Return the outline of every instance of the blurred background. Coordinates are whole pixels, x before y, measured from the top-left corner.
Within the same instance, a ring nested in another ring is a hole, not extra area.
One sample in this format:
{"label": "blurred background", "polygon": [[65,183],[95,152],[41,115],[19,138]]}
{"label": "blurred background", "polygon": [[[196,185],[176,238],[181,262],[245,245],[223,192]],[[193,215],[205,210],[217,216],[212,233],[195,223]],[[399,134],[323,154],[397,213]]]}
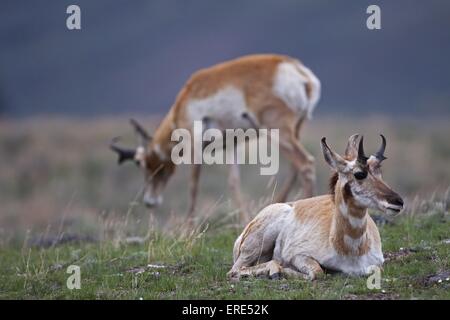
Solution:
{"label": "blurred background", "polygon": [[[440,113],[449,114],[450,84],[450,2],[438,0],[425,1],[415,0],[376,1],[382,12],[382,30],[370,32],[366,27],[366,8],[374,1],[279,0],[236,0],[218,1],[196,0],[95,0],[42,0],[35,2],[20,0],[2,0],[0,14],[0,100],[2,113],[12,116],[45,115],[49,114],[87,116],[103,114],[134,113],[159,114],[168,110],[177,92],[193,71],[225,60],[251,53],[282,53],[297,57],[314,70],[323,83],[323,96],[317,115],[330,113],[366,115],[375,113],[412,116],[419,114]],[[66,6],[77,3],[82,12],[82,31],[69,31],[66,27]]]}
{"label": "blurred background", "polygon": [[[388,139],[385,179],[395,189],[410,199],[447,190],[450,184],[450,62],[450,2],[438,0],[357,1],[287,0],[229,0],[225,1],[123,0],[42,0],[33,2],[20,0],[2,0],[0,6],[0,149],[2,160],[0,172],[0,232],[9,238],[27,229],[40,230],[60,227],[63,221],[69,228],[94,227],[98,221],[114,215],[123,216],[131,213],[137,222],[146,215],[146,210],[134,202],[143,184],[141,173],[131,165],[118,168],[107,146],[112,137],[120,135],[131,145],[135,143],[128,122],[130,116],[138,117],[152,131],[172,104],[178,91],[192,72],[219,62],[250,53],[282,53],[298,58],[311,68],[322,82],[322,97],[310,122],[303,131],[303,142],[317,159],[319,191],[325,193],[329,172],[320,155],[319,139],[328,135],[330,145],[342,152],[349,135],[359,131],[366,135],[367,150],[374,151],[379,147],[378,133],[383,132]],[[202,177],[199,213],[210,211],[227,212],[233,209],[226,186],[226,166],[208,167]],[[259,199],[270,197],[276,184],[285,179],[289,169],[285,165],[276,179],[258,176],[255,166],[246,166],[243,170],[243,191],[256,210]],[[165,193],[166,202],[158,214],[163,217],[184,212],[187,202],[187,168],[181,166]],[[372,31],[366,28],[366,9],[371,3],[381,6],[382,30]],[[66,27],[66,9],[71,3],[81,6],[81,31],[69,31]]]}

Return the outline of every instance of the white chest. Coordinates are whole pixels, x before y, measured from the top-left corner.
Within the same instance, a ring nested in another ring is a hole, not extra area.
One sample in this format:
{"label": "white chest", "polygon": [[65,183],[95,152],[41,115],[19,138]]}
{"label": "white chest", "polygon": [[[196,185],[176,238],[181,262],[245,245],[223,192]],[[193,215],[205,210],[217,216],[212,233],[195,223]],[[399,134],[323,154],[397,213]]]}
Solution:
{"label": "white chest", "polygon": [[381,251],[373,248],[366,254],[361,256],[345,256],[341,255],[334,251],[329,255],[323,259],[320,263],[325,268],[338,271],[351,275],[360,276],[369,274],[371,266],[381,266],[384,261],[383,255]]}

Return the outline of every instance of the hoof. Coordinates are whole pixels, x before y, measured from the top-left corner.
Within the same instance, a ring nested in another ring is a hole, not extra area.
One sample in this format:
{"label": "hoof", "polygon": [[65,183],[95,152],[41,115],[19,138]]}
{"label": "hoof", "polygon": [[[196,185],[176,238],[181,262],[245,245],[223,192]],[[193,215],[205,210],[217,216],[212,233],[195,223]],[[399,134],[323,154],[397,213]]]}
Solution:
{"label": "hoof", "polygon": [[239,280],[239,273],[235,271],[229,271],[226,275],[227,279],[230,280]]}
{"label": "hoof", "polygon": [[268,277],[272,280],[279,280],[283,277],[282,276],[281,272],[277,272],[277,273],[272,274]]}

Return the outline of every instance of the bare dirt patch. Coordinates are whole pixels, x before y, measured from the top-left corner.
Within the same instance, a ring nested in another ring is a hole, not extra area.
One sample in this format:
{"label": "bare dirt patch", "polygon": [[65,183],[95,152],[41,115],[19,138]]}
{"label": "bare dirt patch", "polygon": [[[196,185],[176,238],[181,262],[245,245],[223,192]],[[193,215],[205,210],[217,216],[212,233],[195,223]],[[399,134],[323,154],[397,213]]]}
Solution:
{"label": "bare dirt patch", "polygon": [[400,250],[399,251],[391,252],[385,252],[384,254],[385,262],[402,260],[403,259],[417,252],[417,250],[416,249],[408,248],[400,248]]}

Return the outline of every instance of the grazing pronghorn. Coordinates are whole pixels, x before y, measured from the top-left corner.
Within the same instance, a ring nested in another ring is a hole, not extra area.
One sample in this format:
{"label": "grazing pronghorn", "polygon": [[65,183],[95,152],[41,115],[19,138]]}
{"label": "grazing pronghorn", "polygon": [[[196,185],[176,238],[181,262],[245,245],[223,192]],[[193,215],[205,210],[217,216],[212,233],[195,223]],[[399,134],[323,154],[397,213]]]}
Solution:
{"label": "grazing pronghorn", "polygon": [[[144,197],[145,204],[151,207],[159,205],[162,201],[162,191],[170,177],[174,172],[175,166],[171,160],[171,151],[175,143],[171,139],[172,130],[179,128],[193,131],[193,121],[203,121],[205,128],[232,129],[244,129],[252,128],[279,129],[279,141],[281,151],[292,164],[292,173],[280,192],[277,201],[284,201],[300,173],[303,186],[303,197],[311,197],[315,189],[315,174],[314,159],[299,142],[299,132],[305,118],[309,118],[320,97],[320,82],[313,73],[296,59],[286,56],[268,55],[250,55],[216,65],[194,73],[181,90],[169,112],[156,130],[153,138],[134,120],[132,124],[142,139],[141,144],[136,150],[124,149],[112,144],[112,149],[119,154],[119,163],[128,160],[133,160],[145,170],[147,187]],[[238,164],[231,165],[229,182],[234,198],[239,208],[243,208],[240,196],[240,183]],[[200,165],[192,165],[189,216],[193,213],[196,200],[200,170]]]}
{"label": "grazing pronghorn", "polygon": [[352,275],[363,275],[369,272],[369,267],[383,265],[383,257],[379,232],[374,222],[367,212],[368,208],[379,210],[388,213],[399,212],[403,207],[403,200],[399,195],[390,189],[382,179],[381,170],[381,162],[385,159],[384,154],[386,142],[383,135],[381,150],[368,158],[364,154],[362,136],[357,147],[358,135],[353,135],[349,139],[344,158],[329,148],[324,137],[322,141],[322,149],[326,161],[335,172],[330,181],[331,195],[325,195],[297,201],[292,203],[283,203],[273,204],[263,209],[246,227],[235,243],[233,252],[234,264],[227,276],[234,278],[251,275],[267,275],[271,277],[277,277],[283,274],[303,277],[312,280],[322,273],[323,269],[337,271]]}

